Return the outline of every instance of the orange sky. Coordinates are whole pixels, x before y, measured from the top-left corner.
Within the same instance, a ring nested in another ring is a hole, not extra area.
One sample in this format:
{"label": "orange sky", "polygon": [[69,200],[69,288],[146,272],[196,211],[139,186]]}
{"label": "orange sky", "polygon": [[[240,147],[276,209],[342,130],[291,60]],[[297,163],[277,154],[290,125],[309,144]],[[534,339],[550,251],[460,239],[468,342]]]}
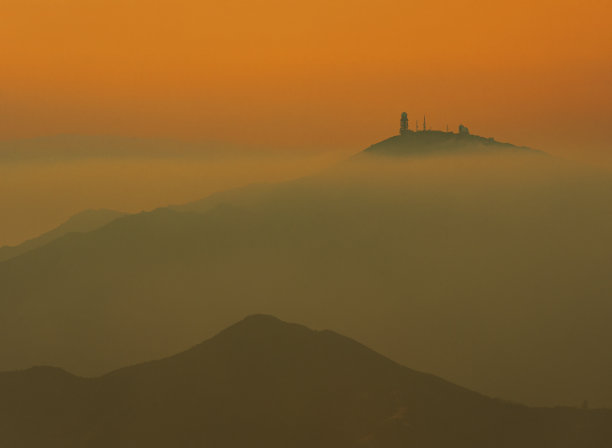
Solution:
{"label": "orange sky", "polygon": [[612,160],[606,151],[612,138],[612,3],[608,0],[466,0],[462,1],[314,0],[299,2],[284,0],[0,0],[0,138],[68,133],[195,138],[285,146],[353,146],[358,149],[397,132],[399,113],[405,109],[411,118],[425,114],[434,128],[454,127],[463,121],[476,133],[560,153]]}

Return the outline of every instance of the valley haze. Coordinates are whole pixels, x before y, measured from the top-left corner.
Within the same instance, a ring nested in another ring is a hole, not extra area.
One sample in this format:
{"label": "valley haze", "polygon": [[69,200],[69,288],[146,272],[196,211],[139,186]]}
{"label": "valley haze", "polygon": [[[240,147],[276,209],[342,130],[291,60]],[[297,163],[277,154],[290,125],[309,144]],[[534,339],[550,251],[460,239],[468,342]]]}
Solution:
{"label": "valley haze", "polygon": [[430,0],[423,2],[388,0],[232,1],[170,0],[0,0],[0,448],[278,447],[381,448],[612,448],[612,38],[612,2],[601,0]]}
{"label": "valley haze", "polygon": [[[456,144],[457,134],[426,131],[384,141],[313,175],[278,183],[262,183],[217,193],[198,201],[110,219],[90,211],[92,222],[61,228],[21,247],[1,249],[0,282],[3,286],[0,334],[0,370],[13,370],[41,364],[60,366],[79,375],[96,376],[128,364],[166,356],[209,336],[245,314],[266,312],[318,328],[332,327],[401,362],[438,375],[489,396],[540,406],[570,405],[612,406],[612,363],[603,342],[612,336],[608,323],[612,315],[610,267],[612,212],[612,183],[607,173],[474,135]],[[413,158],[415,138],[434,142],[433,147],[420,144]],[[392,155],[387,154],[388,142],[400,142]],[[437,153],[441,141],[446,149]]]}

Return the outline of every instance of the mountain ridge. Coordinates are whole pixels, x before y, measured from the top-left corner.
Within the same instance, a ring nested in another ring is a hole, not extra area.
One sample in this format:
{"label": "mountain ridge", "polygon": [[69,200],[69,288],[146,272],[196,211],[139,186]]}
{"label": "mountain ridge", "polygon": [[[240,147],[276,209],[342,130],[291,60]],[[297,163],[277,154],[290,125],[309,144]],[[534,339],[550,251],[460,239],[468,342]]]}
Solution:
{"label": "mountain ridge", "polygon": [[36,237],[14,246],[4,246],[0,247],[0,263],[30,251],[44,246],[70,233],[84,233],[92,231],[104,226],[113,221],[121,217],[126,216],[126,213],[108,209],[85,210],[73,215],[57,227]]}
{"label": "mountain ridge", "polygon": [[[90,233],[73,234],[1,264],[0,367],[4,370],[42,364],[60,365],[80,375],[98,375],[128,364],[169,355],[222,328],[237,317],[257,311],[283,315],[316,326],[337,327],[401,361],[415,364],[486,394],[532,404],[611,404],[608,372],[612,366],[598,335],[609,335],[610,305],[604,294],[610,284],[607,268],[609,241],[609,185],[595,183],[583,190],[592,178],[558,179],[542,172],[542,165],[554,164],[553,158],[523,159],[508,170],[492,158],[471,169],[467,158],[403,163],[376,163],[350,166],[350,178],[340,170],[294,182],[237,191],[186,207],[180,213],[165,209],[127,216]],[[567,334],[573,334],[561,351],[554,341],[565,340]],[[588,372],[603,372],[596,379],[583,381]],[[581,324],[575,327],[573,317],[581,312]],[[420,346],[420,340],[429,340],[428,350]],[[168,338],[158,328],[172,329]]]}
{"label": "mountain ridge", "polygon": [[58,368],[40,367],[20,372],[0,372],[0,442],[16,448],[47,447],[166,446],[188,447],[205,443],[226,448],[243,446],[268,447],[396,447],[414,444],[427,447],[487,447],[493,443],[507,447],[535,447],[553,445],[560,447],[603,447],[612,440],[612,411],[544,408],[532,408],[491,399],[431,375],[409,369],[373,351],[360,343],[332,331],[316,331],[266,315],[250,315],[207,340],[185,351],[169,357],[124,368],[96,378],[78,378]]}

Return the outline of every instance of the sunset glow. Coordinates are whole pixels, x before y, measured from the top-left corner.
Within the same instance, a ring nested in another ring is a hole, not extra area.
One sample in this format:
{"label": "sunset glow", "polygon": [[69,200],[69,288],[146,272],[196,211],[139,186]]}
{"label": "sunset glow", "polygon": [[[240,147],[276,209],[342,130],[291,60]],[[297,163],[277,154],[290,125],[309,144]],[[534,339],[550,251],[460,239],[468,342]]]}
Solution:
{"label": "sunset glow", "polygon": [[610,161],[604,143],[612,138],[612,29],[609,25],[612,7],[607,0],[518,1],[376,1],[314,0],[306,2],[267,0],[220,2],[178,0],[3,0],[0,5],[0,58],[0,139],[60,134],[106,134],[206,139],[286,147],[317,147],[333,145],[358,149],[397,131],[397,116],[405,109],[412,118],[426,114],[434,129],[466,122],[481,135],[489,135],[549,151]]}

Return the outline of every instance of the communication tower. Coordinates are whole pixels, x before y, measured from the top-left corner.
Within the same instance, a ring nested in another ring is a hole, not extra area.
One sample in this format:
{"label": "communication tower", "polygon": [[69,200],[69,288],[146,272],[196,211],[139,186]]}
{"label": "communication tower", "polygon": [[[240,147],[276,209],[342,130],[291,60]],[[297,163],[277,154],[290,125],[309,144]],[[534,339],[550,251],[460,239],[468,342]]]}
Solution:
{"label": "communication tower", "polygon": [[407,114],[406,112],[402,112],[400,122],[400,135],[406,135],[409,131],[409,123],[408,119]]}

